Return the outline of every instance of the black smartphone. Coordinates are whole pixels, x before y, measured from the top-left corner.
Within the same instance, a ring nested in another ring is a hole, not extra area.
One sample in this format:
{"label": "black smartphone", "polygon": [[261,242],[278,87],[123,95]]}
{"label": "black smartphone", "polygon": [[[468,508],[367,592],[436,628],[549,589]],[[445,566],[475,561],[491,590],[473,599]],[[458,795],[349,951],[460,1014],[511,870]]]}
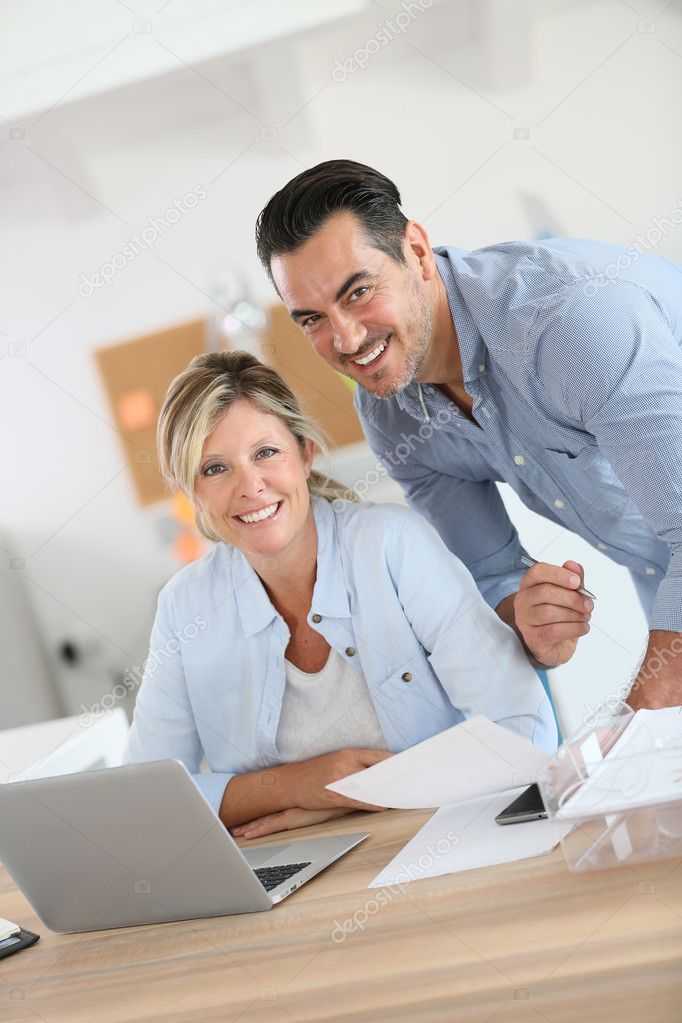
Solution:
{"label": "black smartphone", "polygon": [[541,819],[545,819],[547,815],[537,783],[532,784],[512,802],[495,817],[496,823],[504,825]]}

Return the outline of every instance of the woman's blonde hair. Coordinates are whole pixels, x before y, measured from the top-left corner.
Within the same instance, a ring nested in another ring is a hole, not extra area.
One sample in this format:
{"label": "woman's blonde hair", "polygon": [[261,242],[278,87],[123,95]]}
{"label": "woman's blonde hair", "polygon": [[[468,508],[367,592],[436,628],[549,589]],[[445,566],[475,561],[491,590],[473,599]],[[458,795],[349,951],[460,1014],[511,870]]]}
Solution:
{"label": "woman's blonde hair", "polygon": [[[200,354],[191,360],[189,366],[172,381],[167,391],[158,421],[157,442],[160,467],[165,480],[172,489],[181,489],[194,505],[196,523],[201,535],[217,543],[222,539],[209,524],[204,513],[196,504],[195,482],[198,474],[204,442],[230,407],[238,400],[247,400],[266,413],[274,415],[287,427],[303,450],[307,441],[311,441],[327,460],[328,450],[322,430],[301,408],[296,397],[279,374],[246,351],[225,351]],[[312,469],[307,483],[310,493],[330,501],[337,499],[358,500],[354,492],[330,478],[328,474]]]}

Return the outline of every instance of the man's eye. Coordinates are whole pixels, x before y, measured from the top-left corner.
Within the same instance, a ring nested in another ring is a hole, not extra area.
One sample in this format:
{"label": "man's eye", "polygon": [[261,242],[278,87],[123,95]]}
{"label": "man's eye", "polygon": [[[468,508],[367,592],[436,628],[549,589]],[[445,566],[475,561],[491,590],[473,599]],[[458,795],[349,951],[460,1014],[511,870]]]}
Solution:
{"label": "man's eye", "polygon": [[312,316],[308,317],[302,322],[302,327],[307,330],[310,326],[314,326],[319,320],[319,316],[317,314]]}
{"label": "man's eye", "polygon": [[362,293],[368,292],[370,290],[368,286],[361,286],[353,291],[350,296],[351,302],[356,296],[363,297]]}

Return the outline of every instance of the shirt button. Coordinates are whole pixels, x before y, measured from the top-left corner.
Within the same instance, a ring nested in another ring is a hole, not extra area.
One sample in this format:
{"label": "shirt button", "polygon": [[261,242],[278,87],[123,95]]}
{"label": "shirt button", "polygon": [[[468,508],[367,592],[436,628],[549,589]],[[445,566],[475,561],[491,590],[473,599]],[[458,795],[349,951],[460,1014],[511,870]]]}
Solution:
{"label": "shirt button", "polygon": [[406,672],[402,674],[402,681],[408,683],[412,681],[412,675],[410,672]]}
{"label": "shirt button", "polygon": [[645,574],[650,575],[655,575],[657,570],[653,567],[647,567],[645,570]]}
{"label": "shirt button", "polygon": [[479,364],[479,372],[484,373],[486,372],[486,369],[485,364]]}
{"label": "shirt button", "polygon": [[521,455],[515,455],[514,458],[514,462],[518,465],[523,465],[525,461],[524,457]]}
{"label": "shirt button", "polygon": [[316,613],[312,615],[312,621],[317,624],[321,622],[322,620],[322,616]]}
{"label": "shirt button", "polygon": [[563,500],[559,499],[555,499],[553,503],[554,507],[558,509],[562,509],[565,505]]}
{"label": "shirt button", "polygon": [[599,542],[597,545],[598,549],[603,550],[603,551],[608,549],[606,544]]}
{"label": "shirt button", "polygon": [[481,410],[483,415],[487,418],[490,418],[491,415],[487,408],[483,407]]}
{"label": "shirt button", "polygon": [[356,652],[355,650],[356,649],[351,646],[350,646],[346,648],[345,652],[348,657],[350,657],[354,656]]}

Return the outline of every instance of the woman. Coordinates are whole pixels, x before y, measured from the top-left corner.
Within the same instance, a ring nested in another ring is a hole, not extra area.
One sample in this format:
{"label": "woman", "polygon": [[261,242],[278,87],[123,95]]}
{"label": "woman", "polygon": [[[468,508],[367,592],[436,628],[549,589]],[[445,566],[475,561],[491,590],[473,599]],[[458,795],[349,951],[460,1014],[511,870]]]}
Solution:
{"label": "woman", "polygon": [[[193,773],[197,785],[233,834],[253,837],[313,823],[357,809],[376,809],[329,792],[324,786],[410,746],[474,714],[484,714],[549,751],[556,746],[556,728],[548,700],[515,635],[484,602],[468,572],[425,521],[403,506],[356,504],[353,495],[312,468],[315,451],[324,449],[319,433],[279,375],[245,352],[198,355],[170,385],[158,422],[159,461],[166,480],[193,501],[199,531],[217,544],[206,557],[180,570],[161,591],[148,659],[126,748],[127,762],[176,757]],[[198,772],[203,755],[212,773]]]}

